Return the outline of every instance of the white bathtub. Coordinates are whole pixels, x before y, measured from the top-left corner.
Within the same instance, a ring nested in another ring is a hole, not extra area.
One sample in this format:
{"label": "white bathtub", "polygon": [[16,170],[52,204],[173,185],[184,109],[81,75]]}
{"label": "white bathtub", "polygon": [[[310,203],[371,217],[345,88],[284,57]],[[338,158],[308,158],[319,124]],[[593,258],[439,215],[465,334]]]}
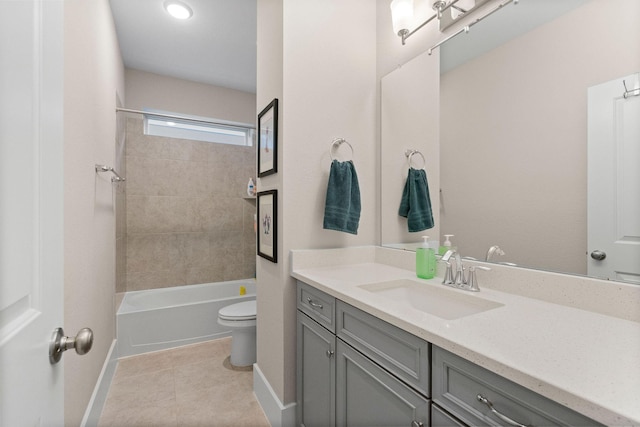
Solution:
{"label": "white bathtub", "polygon": [[[117,312],[117,340],[119,357],[123,357],[185,345],[218,338],[230,336],[232,332],[217,323],[218,310],[224,306],[250,299],[255,298],[255,280],[250,278],[241,280],[164,288],[141,291],[127,292]],[[246,287],[246,295],[240,296],[240,286]]]}

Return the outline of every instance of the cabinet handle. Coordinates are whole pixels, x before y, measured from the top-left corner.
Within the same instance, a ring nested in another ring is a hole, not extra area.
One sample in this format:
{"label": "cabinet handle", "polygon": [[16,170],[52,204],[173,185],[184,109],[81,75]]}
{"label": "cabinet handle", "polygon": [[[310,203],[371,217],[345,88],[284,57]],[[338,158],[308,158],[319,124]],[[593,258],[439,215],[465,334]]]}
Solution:
{"label": "cabinet handle", "polygon": [[330,350],[327,350],[326,353],[327,357],[330,358],[334,355],[334,351]]}
{"label": "cabinet handle", "polygon": [[324,308],[323,307],[323,305],[315,302],[310,298],[307,298],[307,300],[308,304],[315,308],[320,309]]}
{"label": "cabinet handle", "polygon": [[496,410],[491,402],[486,398],[480,394],[477,395],[477,400],[489,407],[492,413],[496,415],[500,419],[508,424],[512,426],[521,427],[529,427],[515,421],[503,414]]}
{"label": "cabinet handle", "polygon": [[411,427],[424,427],[424,424],[421,422],[419,422],[415,420],[414,419],[411,423]]}

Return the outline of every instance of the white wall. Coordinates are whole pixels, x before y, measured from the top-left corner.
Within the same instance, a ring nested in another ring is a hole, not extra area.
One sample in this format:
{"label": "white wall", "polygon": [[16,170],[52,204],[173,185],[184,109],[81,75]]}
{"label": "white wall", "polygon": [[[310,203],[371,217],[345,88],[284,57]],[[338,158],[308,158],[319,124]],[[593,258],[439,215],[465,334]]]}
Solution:
{"label": "white wall", "polygon": [[125,72],[126,92],[126,108],[139,110],[150,108],[190,115],[195,115],[252,124],[256,123],[255,108],[255,94],[232,89],[179,79],[127,68]]}
{"label": "white wall", "polygon": [[94,344],[90,353],[81,357],[72,352],[65,354],[65,425],[79,425],[115,335],[114,299],[115,291],[115,199],[109,175],[95,175],[95,163],[114,165],[116,123],[115,119],[116,93],[124,94],[124,72],[110,11],[108,0],[66,0],[65,4],[64,49],[65,54],[64,99],[64,251],[65,287],[64,328],[67,335],[74,335],[83,327],[91,327],[94,333]]}
{"label": "white wall", "polygon": [[[377,217],[378,194],[376,183],[377,146],[375,133],[376,77],[375,3],[365,0],[336,0],[320,2],[309,0],[258,2],[258,112],[276,96],[280,100],[278,155],[278,173],[259,180],[257,190],[278,189],[278,265],[258,257],[258,366],[281,401],[286,404],[295,400],[295,282],[290,276],[289,250],[303,248],[322,248],[374,244],[378,236]],[[331,141],[337,137],[346,138],[354,148],[354,161],[360,184],[362,211],[358,233],[354,235],[322,229],[325,196],[330,164],[329,149]]]}
{"label": "white wall", "polygon": [[[380,139],[386,142],[380,146],[381,157],[379,170],[381,199],[380,208],[381,233],[381,244],[410,243],[422,242],[421,236],[428,236],[432,246],[440,238],[440,200],[439,196],[440,180],[440,87],[439,52],[435,51],[430,56],[425,52],[383,77],[380,86],[381,109],[380,128]],[[418,232],[408,232],[407,218],[400,217],[398,213],[402,194],[407,179],[409,164],[415,169],[424,168],[427,176],[429,195],[434,223],[432,228]],[[409,158],[405,155],[407,150],[418,150]]]}

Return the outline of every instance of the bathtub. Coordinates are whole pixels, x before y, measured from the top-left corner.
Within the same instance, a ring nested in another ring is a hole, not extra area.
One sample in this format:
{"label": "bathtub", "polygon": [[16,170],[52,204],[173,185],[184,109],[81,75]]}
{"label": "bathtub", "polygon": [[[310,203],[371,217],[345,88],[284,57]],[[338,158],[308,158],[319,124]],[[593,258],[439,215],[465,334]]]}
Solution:
{"label": "bathtub", "polygon": [[[127,292],[117,312],[117,341],[119,357],[123,357],[195,343],[232,335],[231,331],[218,324],[217,319],[218,310],[227,305],[255,298],[255,279],[244,279],[233,281],[201,284],[139,291]],[[240,286],[246,287],[246,295],[240,295]]]}

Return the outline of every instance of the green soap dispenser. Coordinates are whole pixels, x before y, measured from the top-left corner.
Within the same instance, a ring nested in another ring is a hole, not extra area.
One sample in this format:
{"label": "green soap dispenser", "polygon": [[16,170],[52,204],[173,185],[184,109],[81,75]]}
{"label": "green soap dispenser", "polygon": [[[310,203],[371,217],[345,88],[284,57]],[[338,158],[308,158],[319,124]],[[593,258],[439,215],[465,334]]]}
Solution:
{"label": "green soap dispenser", "polygon": [[435,277],[436,265],[435,253],[433,249],[429,247],[428,236],[422,236],[423,242],[421,246],[416,249],[416,271],[417,277],[425,279],[431,279]]}
{"label": "green soap dispenser", "polygon": [[439,248],[439,255],[444,255],[448,250],[452,249],[452,245],[450,239],[450,237],[454,237],[455,236],[450,234],[448,235],[443,235],[445,236],[445,240],[443,244]]}

